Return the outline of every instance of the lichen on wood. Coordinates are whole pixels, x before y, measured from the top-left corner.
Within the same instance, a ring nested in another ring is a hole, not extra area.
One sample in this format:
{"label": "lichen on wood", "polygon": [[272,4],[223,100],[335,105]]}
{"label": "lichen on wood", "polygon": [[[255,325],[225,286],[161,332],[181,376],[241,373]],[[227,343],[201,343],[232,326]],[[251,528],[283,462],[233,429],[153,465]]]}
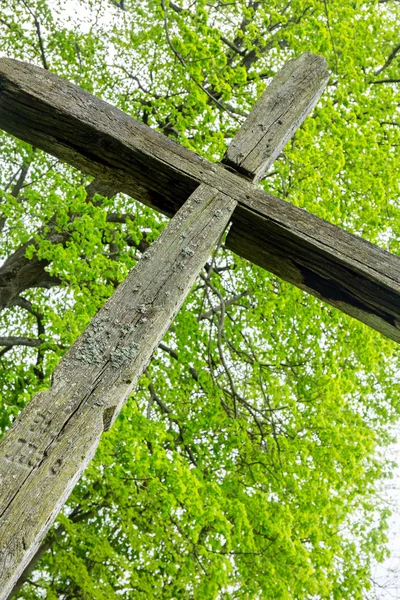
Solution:
{"label": "lichen on wood", "polygon": [[[33,554],[83,471],[93,456],[102,433],[110,428],[184,300],[196,278],[229,220],[236,202],[210,186],[199,187],[141,260],[71,348],[55,370],[51,388],[35,396],[0,443],[0,600],[6,598],[14,583]],[[217,221],[214,215],[217,206],[223,215]]]}

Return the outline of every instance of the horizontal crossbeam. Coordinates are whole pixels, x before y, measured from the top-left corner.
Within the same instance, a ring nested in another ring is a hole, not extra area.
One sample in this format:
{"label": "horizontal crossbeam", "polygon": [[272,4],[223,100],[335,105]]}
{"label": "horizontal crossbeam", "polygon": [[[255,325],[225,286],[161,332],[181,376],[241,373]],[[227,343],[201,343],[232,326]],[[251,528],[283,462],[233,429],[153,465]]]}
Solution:
{"label": "horizontal crossbeam", "polygon": [[228,166],[215,165],[77,87],[40,68],[10,59],[0,59],[0,128],[54,155],[87,173],[95,176],[161,212],[171,217],[199,185],[206,183],[239,203],[232,217],[233,225],[227,239],[228,248],[368,325],[395,341],[400,342],[400,258],[385,251],[256,187],[244,177],[230,171]]}

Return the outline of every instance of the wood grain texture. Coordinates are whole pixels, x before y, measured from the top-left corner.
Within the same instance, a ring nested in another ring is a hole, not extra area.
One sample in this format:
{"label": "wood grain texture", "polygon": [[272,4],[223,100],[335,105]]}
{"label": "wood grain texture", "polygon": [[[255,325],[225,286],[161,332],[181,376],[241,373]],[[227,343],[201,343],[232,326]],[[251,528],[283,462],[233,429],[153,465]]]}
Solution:
{"label": "wood grain texture", "polygon": [[[0,59],[0,127],[85,171],[102,179],[114,187],[166,214],[172,216],[201,182],[209,184],[237,201],[238,207],[233,216],[233,228],[228,238],[230,249],[337,307],[396,341],[400,342],[400,259],[265,192],[244,178],[219,165],[212,164],[104,102],[40,68],[9,59]],[[290,240],[290,248],[286,257],[285,243]]]}
{"label": "wood grain texture", "polygon": [[298,58],[288,61],[261,96],[225,153],[223,163],[232,167],[240,173],[254,181],[262,179],[267,171],[291,137],[314,107],[321,95],[330,77],[326,61],[323,57],[309,53],[304,53]]}
{"label": "wood grain texture", "polygon": [[[44,535],[96,448],[102,431],[110,428],[163,333],[173,318],[176,307],[181,303],[196,275],[205,261],[217,234],[222,231],[236,204],[235,200],[206,184],[200,184],[156,244],[124,283],[63,360],[56,371],[51,389],[36,396],[0,446],[0,474],[5,491],[0,496],[0,556],[3,560],[3,578],[0,582],[6,590],[6,597],[35,552]],[[185,286],[180,278],[174,282],[173,275],[178,269],[185,278]],[[21,264],[21,257],[7,267],[11,271]],[[6,277],[4,289],[10,294],[10,280]],[[190,277],[186,263],[192,259]],[[292,122],[288,120],[288,128],[292,128]],[[250,144],[246,137],[242,143]],[[14,283],[18,288],[18,277]],[[257,118],[251,121],[257,125]],[[264,118],[261,110],[259,118]],[[178,239],[183,248],[179,248]]]}
{"label": "wood grain texture", "polygon": [[269,207],[262,201],[253,200],[253,211],[240,206],[235,213],[236,219],[228,234],[226,246],[240,255],[255,263],[373,328],[395,341],[400,342],[400,258],[385,251],[360,238],[349,234],[339,228],[301,210],[297,209],[297,218],[293,220],[293,210],[285,211],[289,204],[283,203],[279,210],[274,201]]}
{"label": "wood grain texture", "polygon": [[46,533],[97,448],[102,432],[110,428],[188,293],[193,283],[229,220],[236,204],[231,198],[206,185],[201,184],[124,281],[67,353],[55,370],[51,388],[35,396],[0,443],[0,600],[5,599]]}

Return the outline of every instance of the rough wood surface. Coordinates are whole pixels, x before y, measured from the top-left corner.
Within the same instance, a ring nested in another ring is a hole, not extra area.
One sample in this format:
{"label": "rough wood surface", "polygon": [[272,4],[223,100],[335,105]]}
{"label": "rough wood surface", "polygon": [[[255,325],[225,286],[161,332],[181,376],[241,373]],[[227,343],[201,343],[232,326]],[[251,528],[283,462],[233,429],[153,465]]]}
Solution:
{"label": "rough wood surface", "polygon": [[[224,227],[236,204],[236,200],[205,184],[200,184],[154,247],[145,255],[146,263],[140,263],[64,359],[56,371],[52,388],[47,392],[38,395],[23,413],[15,426],[0,445],[0,476],[7,488],[0,496],[0,550],[4,576],[0,578],[7,595],[34,553],[49,526],[96,448],[102,430],[110,427],[150,356],[206,258],[211,246]],[[259,119],[264,119],[263,111],[259,111]],[[186,263],[191,259],[190,274]],[[292,129],[292,122],[288,119],[287,127]],[[243,143],[249,144],[248,138],[243,138]],[[23,524],[17,530],[15,523]]]}
{"label": "rough wood surface", "polygon": [[253,209],[239,207],[235,212],[235,220],[226,240],[226,246],[235,252],[364,323],[400,343],[400,257],[391,254],[304,211],[297,209],[293,219],[293,207],[284,202],[279,208],[274,201],[268,205],[262,198],[252,200]]}
{"label": "rough wood surface", "polygon": [[0,443],[0,600],[4,600],[38,546],[96,449],[102,432],[110,428],[189,291],[193,283],[230,218],[236,204],[231,198],[206,185],[200,185],[107,303],[68,352],[55,370],[51,388],[36,395]]}
{"label": "rough wood surface", "polygon": [[[400,259],[295,207],[284,201],[264,192],[243,178],[220,165],[214,165],[107,104],[40,68],[9,59],[0,59],[0,127],[93,175],[168,215],[172,215],[201,182],[209,184],[237,201],[238,207],[233,216],[233,229],[228,239],[232,250],[339,308],[396,341],[400,342]],[[290,240],[290,253],[285,257],[285,242]],[[280,260],[274,259],[275,254],[281,256]]]}
{"label": "rough wood surface", "polygon": [[326,61],[323,57],[309,53],[304,53],[299,57],[286,63],[261,96],[243,125],[226,151],[223,163],[234,168],[240,173],[253,180],[260,180],[272,164],[291,137],[314,107],[326,85],[330,75],[327,69]]}

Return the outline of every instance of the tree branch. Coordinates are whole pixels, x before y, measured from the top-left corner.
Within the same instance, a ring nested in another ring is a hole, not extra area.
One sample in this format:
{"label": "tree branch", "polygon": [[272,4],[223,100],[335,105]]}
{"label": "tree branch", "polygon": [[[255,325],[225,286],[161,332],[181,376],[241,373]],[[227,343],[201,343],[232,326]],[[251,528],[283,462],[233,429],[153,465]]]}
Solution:
{"label": "tree branch", "polygon": [[[233,305],[241,299],[249,294],[249,290],[245,290],[245,291],[233,296],[227,300],[224,301],[224,307],[226,308]],[[212,318],[213,315],[218,312],[221,312],[222,308],[221,304],[217,306],[198,316],[198,321]]]}
{"label": "tree branch", "polygon": [[31,9],[26,1],[22,0],[22,2],[34,20],[36,30],[38,38],[40,53],[41,58],[44,70],[48,70],[48,66],[45,53],[43,41],[41,33],[40,24],[39,20],[35,14]]}
{"label": "tree branch", "polygon": [[375,71],[374,75],[376,76],[383,72],[386,68],[388,68],[400,50],[400,44],[398,44],[391,52],[383,66]]}
{"label": "tree branch", "polygon": [[185,60],[182,56],[175,48],[172,43],[169,32],[169,28],[166,9],[165,2],[164,0],[161,0],[161,5],[163,10],[164,18],[164,27],[166,35],[167,42],[169,47],[180,63],[185,69],[189,77],[205,94],[223,110],[227,112],[235,121],[239,121],[235,115],[222,103],[210,92],[200,83],[193,78],[188,69],[187,64]]}
{"label": "tree branch", "polygon": [[[50,261],[46,259],[39,260],[35,254],[32,259],[26,258],[26,251],[29,246],[36,246],[35,238],[29,240],[21,246],[10,256],[6,260],[0,268],[0,309],[12,306],[15,299],[19,297],[21,293],[27,289],[38,287],[49,288],[60,285],[61,281],[58,277],[52,276],[46,269],[50,265]],[[116,193],[115,188],[95,178],[86,188],[86,202],[92,202],[94,197],[96,193],[104,197],[111,197]],[[56,220],[54,215],[49,221],[47,233],[44,238],[54,244],[63,244],[69,237],[69,231],[58,232],[55,226]],[[117,213],[111,213],[109,222],[118,222]],[[96,207],[102,204],[101,200],[93,202]],[[71,221],[77,216],[71,214]],[[43,229],[38,231],[39,235],[43,233]],[[134,215],[125,215],[130,218]]]}
{"label": "tree branch", "polygon": [[[168,354],[175,360],[179,362],[179,357],[175,350],[172,349],[163,343],[161,342],[158,347],[163,351]],[[192,366],[188,365],[189,370],[191,375],[195,381],[198,381],[199,377],[199,376],[196,370]]]}
{"label": "tree branch", "polygon": [[37,347],[43,344],[45,341],[36,338],[20,337],[12,336],[4,337],[0,336],[0,346],[7,346],[5,347],[14,346],[18,346]]}
{"label": "tree branch", "polygon": [[385,80],[380,80],[372,81],[371,84],[376,84],[393,83],[400,83],[400,79],[383,79]]}

